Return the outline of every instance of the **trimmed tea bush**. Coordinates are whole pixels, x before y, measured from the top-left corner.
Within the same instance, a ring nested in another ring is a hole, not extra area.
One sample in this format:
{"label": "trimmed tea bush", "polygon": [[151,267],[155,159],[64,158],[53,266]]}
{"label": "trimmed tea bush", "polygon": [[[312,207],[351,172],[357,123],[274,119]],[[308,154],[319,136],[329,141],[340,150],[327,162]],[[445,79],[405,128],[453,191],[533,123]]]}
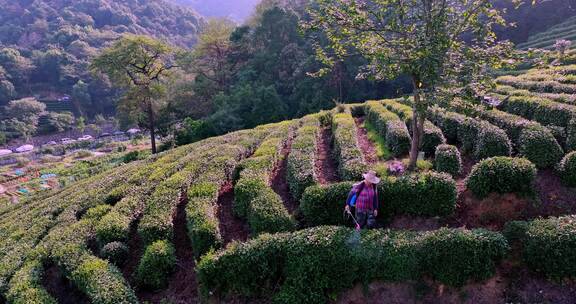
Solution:
{"label": "trimmed tea bush", "polygon": [[498,156],[510,156],[512,153],[512,145],[506,134],[502,129],[495,127],[491,125],[487,127],[487,123],[481,123],[480,126],[480,132],[478,133],[478,137],[476,141],[476,147],[474,153],[474,155],[477,160],[481,160],[487,158]]}
{"label": "trimmed tea bush", "polygon": [[316,183],[315,171],[316,139],[319,133],[320,123],[318,115],[312,115],[302,118],[303,125],[297,130],[296,135],[292,143],[291,150],[287,160],[286,178],[289,185],[290,191],[294,199],[299,200],[306,188]]}
{"label": "trimmed tea bush", "polygon": [[533,194],[533,186],[536,176],[536,167],[529,160],[522,158],[498,157],[493,158],[485,159],[474,166],[466,182],[467,187],[473,192],[476,197],[483,198],[492,192],[501,193]]}
{"label": "trimmed tea bush", "polygon": [[[410,214],[428,216],[442,216],[450,214],[455,210],[456,202],[456,185],[454,181],[447,173],[426,172],[418,175],[410,175],[397,178],[392,177],[383,178],[378,188],[380,197],[382,211],[388,215],[397,214]],[[341,224],[347,223],[343,218],[343,211],[348,194],[353,184],[348,181],[327,186],[313,186],[308,188],[302,197],[300,207],[304,220],[308,225]]]}
{"label": "trimmed tea bush", "polygon": [[6,299],[8,303],[17,304],[27,304],[31,303],[46,304],[55,304],[59,303],[42,287],[43,266],[44,267],[40,261],[32,261],[23,266],[13,277],[10,282],[10,287],[6,295]]}
{"label": "trimmed tea bush", "polygon": [[347,197],[352,188],[353,184],[352,182],[343,182],[325,186],[318,185],[307,188],[304,193],[300,205],[300,210],[307,225],[313,226],[322,225],[343,225],[349,222],[344,220],[343,213],[343,209],[345,205]]}
{"label": "trimmed tea bush", "polygon": [[539,168],[547,168],[555,166],[560,160],[564,154],[562,149],[548,129],[540,127],[541,128],[528,128],[522,131],[520,136],[519,143],[520,143],[519,150],[520,155],[527,158]]}
{"label": "trimmed tea bush", "polygon": [[523,246],[523,256],[525,261],[529,268],[535,271],[540,272],[550,278],[559,280],[566,277],[576,277],[576,216],[565,216],[563,217],[553,217],[546,219],[539,219],[525,223],[525,233],[519,237],[520,241]]}
{"label": "trimmed tea bush", "polygon": [[571,152],[564,157],[558,166],[558,170],[561,178],[565,185],[572,187],[576,187],[576,152]]}
{"label": "trimmed tea bush", "polygon": [[100,253],[100,256],[108,260],[116,265],[121,265],[125,262],[128,257],[129,250],[128,246],[124,243],[120,242],[110,242],[103,247]]}
{"label": "trimmed tea bush", "polygon": [[569,123],[566,129],[567,136],[566,137],[566,149],[568,152],[575,151],[576,149],[576,119],[572,119]]}
{"label": "trimmed tea bush", "polygon": [[405,123],[395,114],[387,110],[380,102],[374,101],[370,101],[366,103],[367,120],[385,140],[388,147],[394,156],[399,156],[407,154],[409,151],[411,143],[411,138]]}
{"label": "trimmed tea bush", "polygon": [[435,166],[435,170],[439,172],[444,172],[454,176],[458,175],[461,172],[462,164],[460,153],[456,147],[451,145],[439,145],[436,149],[434,162]]}
{"label": "trimmed tea bush", "polygon": [[507,242],[501,234],[484,230],[442,229],[437,231],[420,233],[407,231],[369,230],[358,232],[345,227],[324,226],[290,233],[263,236],[245,243],[237,243],[222,251],[204,256],[196,268],[203,295],[213,293],[225,295],[231,293],[254,297],[271,292],[281,282],[279,290],[274,292],[273,303],[327,303],[329,295],[351,287],[356,283],[378,280],[401,282],[420,279],[425,274],[446,284],[460,285],[470,279],[481,280],[494,275],[494,265],[508,250]]}
{"label": "trimmed tea bush", "polygon": [[167,283],[167,279],[174,269],[176,264],[175,250],[171,242],[164,240],[159,240],[148,246],[145,251],[136,271],[136,279],[140,286],[155,290],[164,287]]}
{"label": "trimmed tea bush", "polygon": [[340,113],[335,115],[334,115],[332,127],[334,139],[334,148],[333,152],[338,163],[338,169],[340,176],[343,180],[358,180],[366,170],[367,166],[364,162],[362,153],[357,145],[356,126],[351,114],[347,113]]}

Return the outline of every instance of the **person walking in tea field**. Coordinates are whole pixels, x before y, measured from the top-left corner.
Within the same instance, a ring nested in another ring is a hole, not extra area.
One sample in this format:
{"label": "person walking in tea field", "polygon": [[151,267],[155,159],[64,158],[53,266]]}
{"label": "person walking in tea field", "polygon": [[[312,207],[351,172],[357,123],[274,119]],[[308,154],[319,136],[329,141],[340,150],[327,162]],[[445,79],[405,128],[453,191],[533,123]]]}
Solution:
{"label": "person walking in tea field", "polygon": [[355,207],[355,217],[353,216],[358,229],[372,228],[375,226],[376,218],[378,215],[379,204],[377,186],[381,179],[377,177],[376,172],[371,170],[365,174],[363,174],[364,180],[356,184],[354,184],[348,196],[346,203],[345,211],[352,216],[351,208]]}

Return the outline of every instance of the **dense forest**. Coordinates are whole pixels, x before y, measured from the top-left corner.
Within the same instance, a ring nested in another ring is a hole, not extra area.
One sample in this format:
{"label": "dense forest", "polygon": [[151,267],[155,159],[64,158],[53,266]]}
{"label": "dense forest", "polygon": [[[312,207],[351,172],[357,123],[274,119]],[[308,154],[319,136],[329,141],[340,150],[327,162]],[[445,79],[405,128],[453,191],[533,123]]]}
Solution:
{"label": "dense forest", "polygon": [[[336,103],[399,96],[410,92],[410,81],[402,77],[388,82],[357,78],[359,69],[366,64],[365,59],[353,55],[341,60],[326,74],[315,74],[324,66],[317,58],[314,48],[326,40],[302,29],[301,24],[308,19],[307,10],[311,2],[298,0],[266,0],[259,3],[249,17],[246,11],[255,5],[254,1],[230,2],[226,5],[216,5],[214,1],[168,1],[162,0],[128,1],[88,0],[76,1],[12,1],[0,0],[4,9],[0,13],[0,108],[6,119],[0,128],[9,138],[30,136],[34,130],[19,131],[21,123],[8,116],[8,101],[32,97],[47,105],[46,111],[70,112],[89,121],[102,116],[116,116],[122,129],[137,125],[145,129],[149,125],[148,118],[136,113],[134,106],[122,102],[123,89],[114,85],[106,75],[90,70],[89,64],[102,48],[110,45],[126,34],[142,35],[159,39],[172,48],[176,67],[164,83],[165,92],[154,101],[154,111],[158,118],[157,128],[161,136],[181,144],[207,136],[295,117],[331,107]],[[557,23],[575,13],[569,0],[539,2],[534,6],[526,4],[516,9],[506,1],[497,1],[495,6],[507,8],[506,16],[517,26],[498,31],[499,37],[517,42],[525,41],[529,34]],[[229,11],[238,12],[245,21],[241,24],[225,19],[207,19],[199,16],[194,9],[210,15],[229,15]],[[71,117],[43,112],[46,120],[54,122],[47,130],[60,130],[63,121],[70,126]]]}
{"label": "dense forest", "polygon": [[199,0],[171,0],[177,3],[188,6],[190,6],[204,16],[209,17],[226,17],[240,23],[247,19],[252,13],[254,8],[261,0],[241,0],[229,1]]}

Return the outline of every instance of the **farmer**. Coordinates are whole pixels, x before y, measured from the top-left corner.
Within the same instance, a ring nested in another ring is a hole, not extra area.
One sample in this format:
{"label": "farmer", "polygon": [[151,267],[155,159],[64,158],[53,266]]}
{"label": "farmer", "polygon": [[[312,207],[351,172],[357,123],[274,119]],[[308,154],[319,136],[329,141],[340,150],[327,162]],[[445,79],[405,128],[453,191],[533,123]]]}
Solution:
{"label": "farmer", "polygon": [[375,220],[378,214],[379,203],[378,198],[377,185],[381,180],[376,176],[376,172],[371,170],[365,174],[363,174],[364,180],[354,185],[348,196],[346,204],[345,211],[351,215],[350,208],[355,206],[355,218],[361,229],[369,228],[373,228],[375,224]]}

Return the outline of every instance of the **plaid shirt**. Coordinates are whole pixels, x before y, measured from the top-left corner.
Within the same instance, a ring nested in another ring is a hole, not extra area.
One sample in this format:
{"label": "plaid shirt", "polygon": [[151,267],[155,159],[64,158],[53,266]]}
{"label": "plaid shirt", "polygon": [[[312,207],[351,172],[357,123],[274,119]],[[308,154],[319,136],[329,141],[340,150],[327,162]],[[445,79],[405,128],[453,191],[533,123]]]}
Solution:
{"label": "plaid shirt", "polygon": [[[357,197],[356,202],[356,211],[372,211],[378,209],[378,199],[375,192],[374,187],[364,186],[360,193]],[[361,184],[355,186],[356,193],[359,189]]]}

